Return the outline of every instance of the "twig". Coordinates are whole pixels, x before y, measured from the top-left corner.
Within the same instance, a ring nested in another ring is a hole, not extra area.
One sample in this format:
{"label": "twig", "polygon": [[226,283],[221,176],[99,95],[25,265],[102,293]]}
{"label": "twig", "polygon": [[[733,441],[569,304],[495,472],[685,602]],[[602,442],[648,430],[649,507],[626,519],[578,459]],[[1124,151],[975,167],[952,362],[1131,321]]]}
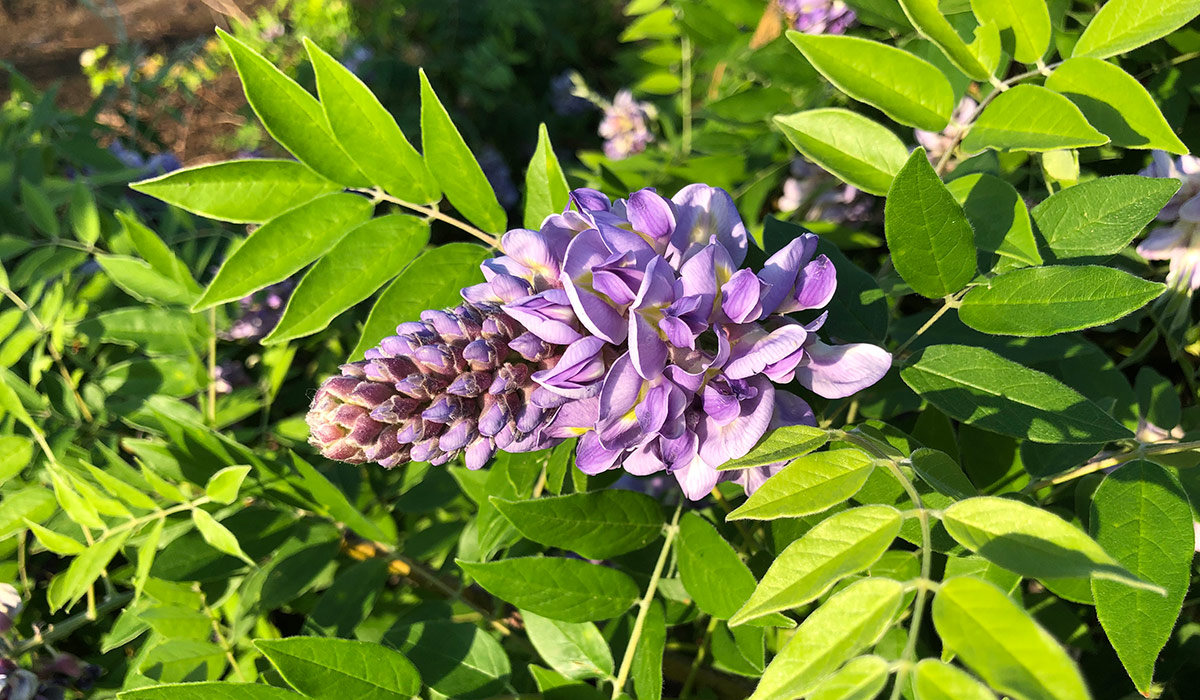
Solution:
{"label": "twig", "polygon": [[1093,460],[1084,465],[1064,474],[1032,483],[1023,489],[1023,493],[1032,493],[1046,487],[1058,485],[1098,471],[1112,468],[1124,463],[1150,455],[1161,455],[1194,450],[1200,450],[1200,441],[1181,443],[1164,443],[1140,446],[1135,450],[1122,454]]}
{"label": "twig", "polygon": [[678,524],[681,515],[683,500],[677,506],[670,525],[666,529],[665,539],[646,591],[639,604],[638,611],[613,688],[612,699],[616,700],[622,693],[631,670],[634,654],[646,620],[650,606],[653,600],[674,540],[679,531]]}
{"label": "twig", "polygon": [[501,249],[499,239],[479,229],[456,218],[447,215],[434,208],[424,206],[402,200],[389,195],[379,188],[369,189],[350,189],[352,191],[367,195],[378,201],[386,201],[422,214],[426,216],[443,222],[456,227],[468,233],[486,243],[492,248]]}

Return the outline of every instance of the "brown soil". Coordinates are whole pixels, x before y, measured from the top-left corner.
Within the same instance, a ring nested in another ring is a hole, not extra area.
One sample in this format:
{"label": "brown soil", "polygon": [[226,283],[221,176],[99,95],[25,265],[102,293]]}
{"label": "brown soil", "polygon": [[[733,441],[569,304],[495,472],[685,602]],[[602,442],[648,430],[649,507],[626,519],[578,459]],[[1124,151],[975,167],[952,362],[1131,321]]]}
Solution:
{"label": "brown soil", "polygon": [[[118,44],[122,38],[139,43],[151,51],[162,51],[180,43],[210,36],[215,25],[228,28],[231,18],[242,18],[270,0],[91,0],[87,4],[78,0],[0,0],[0,62],[8,62],[40,87],[60,82],[59,102],[62,107],[83,112],[93,100],[79,65],[79,53],[102,44]],[[226,73],[205,84],[194,97],[165,93],[153,114],[140,107],[138,112],[151,122],[168,148],[187,164],[213,155],[219,145],[245,121],[240,112],[245,102],[235,75]],[[129,110],[129,104],[119,102],[100,114],[100,122],[121,129],[123,121],[116,110]],[[0,101],[7,94],[7,75],[0,69]],[[166,116],[173,111],[179,119]]]}

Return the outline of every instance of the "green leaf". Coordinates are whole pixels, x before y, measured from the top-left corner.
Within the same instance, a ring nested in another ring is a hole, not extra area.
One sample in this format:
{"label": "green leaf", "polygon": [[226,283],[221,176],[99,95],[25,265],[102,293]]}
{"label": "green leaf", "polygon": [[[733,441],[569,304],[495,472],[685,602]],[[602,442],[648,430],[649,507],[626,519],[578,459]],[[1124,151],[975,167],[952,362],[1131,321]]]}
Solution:
{"label": "green leaf", "polygon": [[943,73],[932,64],[906,51],[858,37],[831,35],[811,35],[789,29],[787,37],[816,69],[838,88],[853,98],[876,107],[898,122],[930,131],[940,131],[948,124],[955,102],[952,88]]}
{"label": "green leaf", "polygon": [[131,347],[150,355],[167,354],[186,355],[197,351],[202,340],[191,317],[187,312],[157,307],[134,306],[105,312],[80,323],[76,330],[92,339]]}
{"label": "green leaf", "polygon": [[217,32],[229,51],[242,83],[247,100],[269,134],[300,161],[328,179],[346,186],[368,186],[372,184],[360,171],[334,138],[320,103],[303,88],[244,43],[218,27]]}
{"label": "green leaf", "polygon": [[853,497],[862,487],[874,469],[874,460],[858,449],[836,449],[807,455],[790,463],[760,486],[744,503],[726,516],[726,520],[752,519],[759,520],[770,520],[783,517],[800,517],[822,512]]}
{"label": "green leaf", "polygon": [[955,461],[944,452],[927,448],[920,448],[912,453],[910,459],[913,470],[923,481],[939,493],[957,500],[978,496],[978,491]]}
{"label": "green leaf", "polygon": [[4,499],[0,501],[0,540],[6,539],[27,528],[24,521],[28,519],[37,522],[45,522],[60,509],[53,494],[40,485],[12,491],[6,491]]}
{"label": "green leaf", "polygon": [[131,188],[193,213],[209,218],[238,223],[264,223],[321,195],[341,190],[341,186],[319,175],[301,163],[288,160],[252,159],[229,161],[177,170],[158,177],[131,183]]}
{"label": "green leaf", "polygon": [[1022,609],[994,585],[971,577],[960,577],[944,582],[936,593],[932,608],[933,621],[946,651],[955,654],[993,688],[1018,700],[1040,700],[1047,697],[1056,700],[1089,700],[1090,696],[1075,664],[1050,633],[1041,627]]}
{"label": "green leaf", "polygon": [[151,525],[142,543],[138,547],[135,573],[133,581],[135,601],[139,600],[149,577],[166,522],[166,518],[157,518]]}
{"label": "green leaf", "polygon": [[1013,186],[998,177],[983,173],[971,173],[947,182],[946,187],[961,206],[975,233],[975,246],[981,253],[994,254],[997,258],[980,260],[981,269],[1002,271],[1024,266],[1043,264],[1034,235],[1029,212],[1023,199]]}
{"label": "green leaf", "polygon": [[996,696],[982,683],[961,669],[936,659],[927,658],[922,660],[916,665],[913,676],[913,686],[916,700],[996,700]]}
{"label": "green leaf", "polygon": [[1133,175],[1121,175],[1101,178],[1064,189],[1041,202],[1031,212],[1038,229],[1052,254],[1059,260],[1116,254],[1125,248],[1159,212],[1179,189],[1180,181],[1167,178],[1150,178]]}
{"label": "green leaf", "polygon": [[1008,151],[1029,151],[1038,152],[1103,145],[1109,141],[1108,137],[1093,128],[1078,107],[1065,97],[1041,86],[1022,84],[1011,88],[996,97],[977,119],[963,140],[962,146],[965,151],[976,152],[989,148]]}
{"label": "green leaf", "polygon": [[606,678],[613,674],[614,668],[612,654],[604,637],[593,622],[571,623],[549,619],[525,610],[522,615],[526,631],[533,646],[549,666],[570,679]]}
{"label": "green leaf", "polygon": [[661,700],[663,691],[663,660],[666,643],[666,624],[663,604],[657,600],[652,600],[643,624],[642,633],[635,648],[631,673],[636,697],[640,700]]}
{"label": "green leaf", "polygon": [[72,560],[66,571],[57,576],[47,593],[47,604],[51,612],[68,607],[81,598],[101,574],[126,541],[129,531],[123,531],[99,540]]}
{"label": "green leaf", "polygon": [[305,622],[305,630],[329,637],[354,638],[356,628],[368,618],[380,593],[384,590],[390,577],[389,562],[381,558],[370,558],[341,568],[332,584],[320,596]]}
{"label": "green leaf", "polygon": [[251,466],[238,465],[223,468],[211,476],[206,485],[206,494],[212,501],[223,504],[231,504],[237,499],[238,493],[245,478],[251,470]]}
{"label": "green leaf", "polygon": [[29,438],[17,435],[0,436],[0,485],[19,474],[32,461],[34,453],[34,442]]}
{"label": "green leaf", "polygon": [[400,214],[392,214],[372,219],[354,228],[314,265],[301,281],[291,296],[280,322],[262,342],[268,344],[310,335],[324,329],[334,318],[372,294],[413,260],[429,242],[429,224],[422,219]]}
{"label": "green leaf", "polygon": [[967,549],[1007,569],[1030,578],[1098,578],[1146,588],[1148,584],[1142,583],[1085,533],[1053,513],[1015,500],[985,496],[961,500],[945,509],[942,521],[948,533]]}
{"label": "green leaf", "polygon": [[526,172],[525,183],[524,224],[526,228],[537,230],[546,216],[561,213],[568,202],[569,188],[564,174],[551,144],[545,123],[539,126],[538,144]]}
{"label": "green leaf", "polygon": [[360,535],[382,542],[390,542],[393,538],[389,537],[378,525],[368,519],[349,501],[344,493],[312,466],[295,454],[292,454],[292,466],[301,478],[291,481],[292,485],[302,488],[307,494],[311,506],[316,510],[347,526]]}
{"label": "green leaf", "polygon": [[175,279],[165,276],[143,260],[127,256],[97,254],[95,258],[100,267],[115,285],[139,301],[186,305],[191,304],[196,298],[196,293]]}
{"label": "green leaf", "polygon": [[909,20],[921,35],[932,41],[953,64],[972,80],[987,81],[996,69],[1000,53],[992,49],[991,44],[998,50],[1000,41],[996,26],[992,24],[982,26],[976,30],[976,45],[968,46],[940,10],[938,0],[898,0]]}
{"label": "green leaf", "polygon": [[923,148],[917,148],[897,175],[888,193],[885,205],[885,232],[893,263],[898,273],[917,293],[930,298],[945,297],[963,288],[975,275],[977,267],[973,230],[961,207],[933,169]]}
{"label": "green leaf", "polygon": [[420,693],[421,679],[416,668],[401,653],[381,645],[359,641],[331,638],[294,637],[285,639],[257,640],[253,643],[273,664],[287,683],[304,695],[312,698],[335,697],[351,697],[364,700],[406,700]]}
{"label": "green leaf", "polygon": [[350,359],[361,359],[366,350],[378,344],[382,339],[395,333],[396,326],[403,322],[415,320],[423,310],[453,306],[461,300],[460,289],[483,279],[478,265],[490,254],[487,248],[470,243],[450,243],[427,251],[403,271],[385,290],[376,302],[364,325],[361,337]]}
{"label": "green leaf", "polygon": [[65,556],[77,556],[86,550],[86,546],[69,536],[52,530],[26,518],[24,522],[44,548],[54,553]]}
{"label": "green leaf", "polygon": [[1115,145],[1128,148],[1162,149],[1179,155],[1188,154],[1188,149],[1178,138],[1149,93],[1136,79],[1116,65],[1095,58],[1079,57],[1069,59],[1060,65],[1045,82],[1046,87],[1065,96],[1077,105],[1091,124],[1111,138]]}
{"label": "green leaf", "polygon": [[305,36],[304,44],[314,70],[320,102],[333,134],[341,146],[362,172],[371,182],[397,197],[415,203],[427,203],[439,200],[441,193],[421,154],[412,146],[394,119],[367,86],[354,74]]}
{"label": "green leaf", "polygon": [[829,441],[828,431],[812,426],[796,425],[794,426],[782,426],[768,431],[746,455],[719,466],[720,471],[753,468],[796,459],[823,446]]}
{"label": "green leaf", "polygon": [[656,500],[644,494],[623,490],[604,490],[578,494],[529,500],[505,500],[491,496],[490,501],[508,521],[526,538],[548,547],[556,547],[574,552],[587,559],[603,560],[640,549],[661,535],[664,523],[660,505]]}
{"label": "green leaf", "polygon": [[1164,292],[1166,285],[1145,280],[1115,268],[1090,265],[1086,266],[1051,266],[1019,269],[990,278],[987,286],[975,287],[964,297],[959,312],[961,320],[968,326],[985,333],[1028,337],[1047,336],[1111,323],[1141,308]]}
{"label": "green leaf", "polygon": [[257,684],[213,681],[162,685],[120,692],[117,696],[119,700],[300,700],[304,696],[279,688]]}
{"label": "green leaf", "polygon": [[[727,619],[733,616],[751,595],[757,585],[754,576],[732,547],[707,520],[694,513],[686,513],[681,520],[677,545],[678,567],[684,588],[701,610],[717,619]],[[779,614],[763,619],[763,624],[791,626],[791,621]]]}
{"label": "green leaf", "polygon": [[1092,401],[1048,375],[1025,367],[984,348],[954,345],[935,345],[917,351],[910,365],[901,370],[901,377],[910,388],[950,417],[989,431],[1045,443],[1101,443],[1130,437],[1131,433]]}
{"label": "green leaf", "polygon": [[94,244],[100,238],[100,220],[95,199],[88,187],[81,182],[77,182],[72,191],[69,209],[69,215],[75,237],[86,245]]}
{"label": "green leaf", "polygon": [[1010,47],[1014,58],[1024,63],[1031,64],[1042,58],[1049,46],[1052,33],[1051,19],[1045,0],[971,0],[971,8],[982,25],[993,21],[1005,40],[1005,49]]}
{"label": "green leaf", "polygon": [[615,617],[629,609],[640,596],[637,585],[628,575],[610,568],[574,559],[542,557],[524,557],[484,563],[455,560],[481,586],[497,597],[518,607],[552,619],[570,622],[584,622]]}
{"label": "green leaf", "polygon": [[20,179],[21,199],[23,210],[38,230],[47,235],[55,238],[59,237],[61,231],[57,215],[54,206],[43,191],[27,180]]}
{"label": "green leaf", "polygon": [[192,519],[197,529],[208,544],[218,551],[239,558],[252,566],[256,564],[247,556],[240,546],[235,535],[226,527],[214,519],[212,515],[199,508],[191,509]]}
{"label": "green leaf", "polygon": [[423,69],[420,73],[421,87],[421,120],[422,146],[426,162],[451,204],[469,220],[488,232],[497,233],[505,230],[507,217],[483,171],[431,86]]}
{"label": "green leaf", "polygon": [[281,215],[258,228],[226,259],[193,309],[200,310],[238,299],[266,286],[285,279],[330,250],[353,228],[370,218],[373,206],[369,200],[353,194],[338,193],[325,195]]}
{"label": "green leaf", "polygon": [[473,623],[456,624],[432,621],[408,626],[388,632],[383,641],[403,652],[422,673],[425,681],[431,688],[444,696],[465,700],[492,698],[503,694],[511,673],[511,666],[506,652],[496,640]]}
{"label": "green leaf", "polygon": [[736,626],[770,613],[795,608],[816,599],[841,579],[864,570],[877,560],[888,548],[899,534],[903,519],[899,511],[889,506],[870,505],[839,512],[822,521],[783,550],[772,564],[749,599],[730,620],[731,626]]}
{"label": "green leaf", "polygon": [[1167,35],[1183,26],[1200,13],[1200,0],[1109,0],[1102,7],[1086,28],[1072,51],[1072,57],[1086,56],[1104,58],[1126,52]]}
{"label": "green leaf", "polygon": [[886,194],[896,174],[900,171],[908,157],[907,149],[896,135],[888,129],[864,116],[840,108],[825,108],[774,117],[774,121],[791,143],[807,158],[844,181],[868,193],[882,196]]}
{"label": "green leaf", "polygon": [[1185,492],[1175,476],[1160,466],[1144,459],[1126,463],[1106,476],[1093,495],[1089,525],[1095,540],[1122,565],[1139,578],[1166,589],[1166,596],[1147,591],[1131,589],[1109,581],[1092,580],[1092,590],[1100,623],[1139,692],[1148,696],[1152,686],[1155,661],[1170,637],[1188,589],[1195,542],[1191,507]]}
{"label": "green leaf", "polygon": [[887,629],[901,606],[904,585],[896,581],[882,578],[869,578],[855,582],[833,596],[810,614],[767,668],[750,700],[788,700],[809,694],[826,677],[848,660],[877,641]]}
{"label": "green leaf", "polygon": [[[1135,389],[1138,399],[1139,412],[1149,423],[1169,429],[1179,425],[1182,417],[1181,404],[1177,387],[1170,381],[1150,367],[1143,367],[1138,370],[1135,382]],[[4,449],[0,446],[0,456]],[[0,438],[1,446],[4,439]]]}
{"label": "green leaf", "polygon": [[180,283],[196,296],[202,291],[196,282],[188,268],[175,254],[157,234],[128,213],[119,211],[114,214],[122,226],[123,232],[130,237],[139,255],[161,274],[168,278]]}
{"label": "green leaf", "polygon": [[889,677],[889,666],[886,660],[879,656],[869,655],[855,658],[819,684],[809,696],[809,700],[873,700],[883,689]]}
{"label": "green leaf", "polygon": [[51,463],[49,472],[55,497],[64,513],[74,522],[85,528],[102,529],[106,526],[100,517],[94,505],[82,496],[73,486],[70,480],[60,468]]}

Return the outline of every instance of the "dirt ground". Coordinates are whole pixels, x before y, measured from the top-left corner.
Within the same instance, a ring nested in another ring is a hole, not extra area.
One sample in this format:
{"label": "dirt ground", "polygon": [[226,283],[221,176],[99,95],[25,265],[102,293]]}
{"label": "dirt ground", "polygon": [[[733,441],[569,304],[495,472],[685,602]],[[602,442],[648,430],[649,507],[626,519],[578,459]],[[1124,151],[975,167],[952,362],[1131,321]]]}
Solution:
{"label": "dirt ground", "polygon": [[[232,18],[242,18],[270,0],[0,0],[0,62],[7,62],[42,88],[58,81],[62,84],[59,100],[62,107],[83,111],[92,99],[78,61],[81,52],[102,44],[116,44],[123,40],[136,41],[150,51],[163,51],[183,42],[210,36],[216,25],[227,29]],[[162,96],[180,119],[156,120],[156,128],[167,148],[189,164],[214,156],[214,144],[237,129],[244,120],[240,111],[245,102],[235,75],[225,74],[206,84],[193,99],[185,102],[172,95]],[[7,95],[6,72],[0,69],[0,101]],[[100,122],[116,124],[121,121],[115,113],[100,114]]]}

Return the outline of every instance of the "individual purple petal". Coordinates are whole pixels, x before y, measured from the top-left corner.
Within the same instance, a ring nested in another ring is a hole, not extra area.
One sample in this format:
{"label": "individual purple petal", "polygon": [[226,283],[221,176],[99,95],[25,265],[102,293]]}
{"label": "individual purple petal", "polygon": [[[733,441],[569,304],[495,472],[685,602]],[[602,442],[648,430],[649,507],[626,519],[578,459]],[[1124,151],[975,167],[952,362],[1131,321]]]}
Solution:
{"label": "individual purple petal", "polygon": [[611,302],[619,306],[625,306],[633,302],[642,283],[646,266],[640,262],[634,251],[626,251],[611,256],[591,269],[592,275],[592,289],[608,298]]}
{"label": "individual purple petal", "polygon": [[789,323],[769,332],[761,328],[756,328],[737,340],[732,349],[729,361],[724,368],[725,373],[732,379],[743,379],[760,373],[768,366],[787,357],[803,346],[809,334],[800,324]]}
{"label": "individual purple petal", "polygon": [[621,466],[627,472],[636,476],[647,476],[664,470],[668,467],[659,454],[658,439],[651,439],[644,442],[623,458]]}
{"label": "individual purple petal", "polygon": [[621,313],[592,290],[593,269],[607,260],[612,255],[597,230],[591,229],[577,235],[568,248],[563,267],[565,274],[563,279],[564,289],[579,320],[593,335],[614,344],[621,344],[627,336],[627,324]]}
{"label": "individual purple petal", "polygon": [[783,469],[786,463],[779,463],[765,466],[721,473],[730,475],[737,474],[733,478],[734,483],[742,487],[747,496],[752,495],[769,478]]}
{"label": "individual purple petal", "polygon": [[696,501],[702,499],[710,493],[719,481],[720,473],[714,467],[709,465],[697,453],[690,462],[685,463],[671,471],[685,496],[690,500]]}
{"label": "individual purple petal", "polygon": [[772,428],[796,425],[816,425],[815,415],[810,405],[803,399],[788,392],[777,391],[775,395],[775,404],[770,426]]}
{"label": "individual purple petal", "polygon": [[846,397],[874,384],[882,378],[891,366],[892,356],[882,348],[871,344],[861,343],[832,346],[814,340],[805,345],[805,359],[796,370],[796,377],[801,384],[823,397],[833,399]]}
{"label": "individual purple petal", "polygon": [[532,373],[532,379],[540,385],[553,392],[571,399],[581,399],[593,396],[600,392],[602,379],[605,373],[605,367],[601,352],[605,343],[597,337],[583,337],[569,346],[554,367]]}
{"label": "individual purple petal", "polygon": [[611,209],[611,202],[607,196],[597,190],[586,188],[579,188],[572,191],[569,197],[570,203],[575,205],[579,211],[583,212],[588,211],[607,211]]}
{"label": "individual purple petal", "polygon": [[743,456],[749,452],[767,430],[773,414],[775,390],[774,386],[767,377],[757,376],[748,381],[757,392],[754,396],[741,402],[741,410],[737,418],[724,425],[718,423],[710,417],[705,417],[697,426],[699,455],[704,462],[716,466]]}
{"label": "individual purple petal", "polygon": [[764,286],[756,275],[750,269],[744,269],[736,272],[721,288],[721,306],[724,313],[732,322],[740,324],[755,320],[760,316],[762,308],[760,298]]}
{"label": "individual purple petal", "polygon": [[740,266],[746,255],[748,237],[739,213],[731,197],[725,190],[701,184],[692,184],[681,189],[672,199],[676,207],[676,225],[669,251],[682,263],[712,241],[723,246],[729,254],[735,266]]}
{"label": "individual purple petal", "polygon": [[719,425],[725,425],[740,416],[743,402],[754,398],[758,392],[756,388],[745,380],[729,379],[723,376],[718,376],[708,383],[702,391],[702,403],[704,410],[704,414]]}
{"label": "individual purple petal", "polygon": [[651,323],[642,311],[634,311],[630,316],[630,324],[628,342],[630,356],[639,375],[646,379],[654,379],[661,376],[667,362],[669,349],[666,343],[660,335],[657,327]]}
{"label": "individual purple petal", "polygon": [[659,448],[661,456],[671,470],[689,463],[695,458],[697,450],[697,437],[694,431],[685,429],[677,436],[669,438],[664,436],[659,438]]}
{"label": "individual purple petal", "polygon": [[645,380],[639,376],[627,352],[612,363],[604,380],[600,395],[599,416],[597,426],[600,440],[609,448],[627,448],[636,443],[639,436],[638,422],[634,409],[640,399]]}
{"label": "individual purple petal", "polygon": [[579,437],[593,430],[597,422],[599,411],[599,400],[596,396],[589,399],[571,401],[560,408],[551,422],[545,429],[545,433],[550,437],[559,438],[568,438]]}
{"label": "individual purple petal", "polygon": [[595,475],[616,467],[623,450],[605,448],[601,443],[595,431],[589,431],[579,439],[576,450],[576,465],[584,474]]}
{"label": "individual purple petal", "polygon": [[788,311],[824,308],[832,299],[836,291],[837,285],[836,271],[831,261],[824,255],[820,255],[807,264],[799,277],[793,299],[794,307]]}
{"label": "individual purple petal", "polygon": [[645,236],[657,252],[662,253],[670,240],[675,228],[675,215],[670,202],[658,194],[651,188],[645,188],[630,195],[626,204],[626,216],[635,231]]}
{"label": "individual purple petal", "polygon": [[768,259],[758,276],[767,287],[762,297],[762,317],[775,313],[777,308],[792,296],[796,286],[796,282],[801,270],[812,258],[815,253],[819,240],[815,234],[805,233],[794,239]]}
{"label": "individual purple petal", "polygon": [[540,286],[535,280],[541,280],[544,284],[548,281],[556,281],[559,277],[561,260],[553,252],[547,240],[540,232],[527,229],[513,229],[504,234],[501,240],[501,245],[506,255],[528,268],[532,274],[535,288]]}
{"label": "individual purple petal", "polygon": [[560,289],[551,289],[504,306],[504,311],[527,328],[529,332],[550,343],[563,345],[575,342],[584,336],[574,326],[576,317],[567,294]]}

